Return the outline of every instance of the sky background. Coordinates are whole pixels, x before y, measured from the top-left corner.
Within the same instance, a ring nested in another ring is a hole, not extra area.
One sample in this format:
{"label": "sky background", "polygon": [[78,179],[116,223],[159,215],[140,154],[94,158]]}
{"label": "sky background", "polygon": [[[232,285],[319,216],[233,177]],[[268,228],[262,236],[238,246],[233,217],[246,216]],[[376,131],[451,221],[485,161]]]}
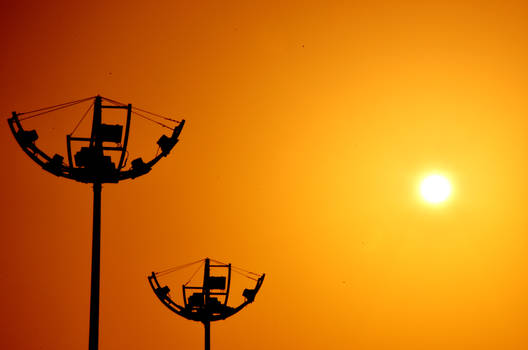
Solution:
{"label": "sky background", "polygon": [[[1,78],[0,110],[7,120],[13,110],[22,112],[98,94],[187,122],[177,145],[147,176],[103,187],[100,349],[202,349],[204,327],[173,314],[158,301],[147,282],[147,274],[208,256],[268,275],[255,302],[230,319],[212,324],[212,349],[359,349],[363,350],[522,349],[528,347],[527,220],[528,99],[528,5],[521,1],[56,1],[2,1],[0,6]],[[91,186],[52,176],[34,164],[19,148],[5,123],[0,123],[2,211],[0,349],[86,349],[88,345],[92,197]],[[71,130],[83,113],[75,112],[65,120],[51,115],[32,120],[41,137],[37,143],[50,153],[63,152],[66,133],[48,132],[61,127]],[[454,191],[449,201],[436,207],[423,203],[418,194],[419,179],[437,170],[451,179]],[[157,138],[166,131],[133,118],[130,135],[140,151],[155,153]]]}

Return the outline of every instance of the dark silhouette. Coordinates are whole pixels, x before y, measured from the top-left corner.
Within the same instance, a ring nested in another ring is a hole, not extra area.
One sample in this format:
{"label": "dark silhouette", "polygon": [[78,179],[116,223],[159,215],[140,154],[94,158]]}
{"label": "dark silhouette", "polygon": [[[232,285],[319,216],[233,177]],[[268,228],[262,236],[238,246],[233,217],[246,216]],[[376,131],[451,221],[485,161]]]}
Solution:
{"label": "dark silhouette", "polygon": [[[167,156],[178,141],[178,137],[185,123],[185,119],[179,122],[172,119],[161,116],[112,100],[99,96],[74,101],[29,112],[21,113],[12,112],[12,117],[8,119],[9,126],[15,138],[26,154],[44,169],[52,174],[85,183],[116,183],[122,180],[134,178],[148,173],[151,169],[162,157]],[[35,117],[84,102],[90,100],[95,100],[87,113],[93,106],[93,117],[91,137],[74,137],[73,133],[66,136],[67,140],[67,164],[64,163],[64,157],[56,153],[52,158],[37,147],[38,133],[34,130],[24,130],[21,121]],[[127,154],[127,148],[132,113],[173,130],[172,136],[162,135],[157,142],[161,151],[157,156],[146,163],[141,157],[133,160],[129,169],[125,169]],[[122,125],[110,125],[102,123],[102,109],[123,109],[127,111],[124,135]],[[72,157],[72,142],[83,142],[88,145],[83,147]],[[120,152],[119,162],[116,166],[105,152]],[[153,119],[155,117],[161,118],[178,123],[175,129]],[[112,104],[110,105],[102,105],[103,100]],[[151,114],[152,118],[146,116],[142,113]],[[24,114],[24,118],[18,118]]]}
{"label": "dark silhouette", "polygon": [[[252,289],[245,289],[242,294],[245,298],[244,302],[238,306],[234,307],[228,306],[227,303],[230,291],[232,265],[213,260],[214,264],[211,266],[211,259],[207,258],[196,262],[156,273],[154,271],[148,278],[149,282],[156,295],[165,306],[177,314],[189,320],[198,321],[203,323],[205,331],[205,350],[210,350],[210,322],[214,321],[223,320],[233,315],[241,310],[250,303],[254,301],[255,297],[262,285],[265,274],[257,274],[238,268],[233,268],[234,272],[238,272],[251,279],[256,281],[256,286]],[[170,290],[168,286],[161,286],[157,278],[159,276],[173,272],[179,269],[202,261],[205,262],[203,282],[202,286],[187,286],[187,284],[182,285],[183,299],[183,306],[176,303],[169,295]],[[227,276],[211,276],[210,271],[211,267],[227,269]],[[187,291],[194,291],[188,298]],[[223,301],[215,296],[223,297]]]}
{"label": "dark silhouette", "polygon": [[[101,96],[97,96],[23,113],[12,112],[12,117],[8,119],[9,126],[18,143],[26,154],[45,170],[57,176],[63,177],[80,182],[93,184],[93,230],[92,253],[90,311],[89,350],[98,350],[98,345],[100,270],[101,212],[101,195],[103,183],[117,183],[122,180],[134,178],[148,173],[151,169],[162,157],[167,156],[177,142],[185,121],[177,121],[118,102]],[[21,121],[75,105],[90,100],[94,100],[92,104],[83,116],[71,134],[67,135],[67,155],[68,163],[64,164],[64,157],[58,154],[51,157],[37,147],[38,133],[34,130],[24,131]],[[124,169],[126,162],[128,141],[132,113],[173,130],[171,137],[163,135],[157,142],[161,150],[160,154],[146,163],[140,158],[133,160],[129,169]],[[122,125],[110,125],[102,123],[102,109],[122,109],[127,111],[124,135]],[[93,107],[93,117],[90,137],[73,137],[73,134],[86,115]],[[71,145],[72,141],[86,143],[72,158]],[[152,118],[156,117],[178,123],[176,127],[172,128]],[[108,152],[120,152],[117,166],[113,162]],[[111,105],[102,105],[103,100]],[[147,117],[143,113],[151,115]]]}

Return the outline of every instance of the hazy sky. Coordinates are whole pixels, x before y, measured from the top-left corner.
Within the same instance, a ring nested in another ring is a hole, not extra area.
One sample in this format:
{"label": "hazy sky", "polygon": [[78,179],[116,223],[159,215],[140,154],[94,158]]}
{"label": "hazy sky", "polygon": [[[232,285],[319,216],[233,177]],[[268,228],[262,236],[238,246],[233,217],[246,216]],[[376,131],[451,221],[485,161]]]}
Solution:
{"label": "hazy sky", "polygon": [[[178,317],[160,304],[145,279],[149,272],[209,257],[268,274],[256,301],[234,317],[211,325],[213,350],[243,349],[486,350],[528,348],[527,253],[528,211],[528,101],[528,6],[523,1],[493,1],[88,1],[2,1],[0,11],[2,41],[0,110],[7,120],[13,110],[25,111],[98,94],[188,122],[174,151],[146,176],[103,188],[100,349],[202,349],[203,326]],[[55,177],[39,168],[20,150],[4,121],[0,123],[2,212],[0,349],[87,349],[88,337],[92,196],[90,186]],[[66,136],[83,114],[78,111],[67,117],[46,116],[32,121],[49,153],[63,152]],[[452,180],[453,196],[441,206],[426,205],[418,194],[419,179],[437,170]],[[166,131],[134,118],[131,129],[131,147],[146,154],[155,153],[157,137]]]}

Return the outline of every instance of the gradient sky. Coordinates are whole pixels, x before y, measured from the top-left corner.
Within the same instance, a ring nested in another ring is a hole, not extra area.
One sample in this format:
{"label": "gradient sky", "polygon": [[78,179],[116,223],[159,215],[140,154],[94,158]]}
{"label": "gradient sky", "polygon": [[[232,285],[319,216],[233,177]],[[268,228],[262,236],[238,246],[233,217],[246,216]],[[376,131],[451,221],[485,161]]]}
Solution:
{"label": "gradient sky", "polygon": [[[1,1],[0,15],[2,40],[0,109],[7,120],[12,110],[24,111],[99,94],[155,112],[188,120],[177,146],[148,176],[103,188],[100,349],[202,349],[203,326],[174,315],[160,304],[148,285],[147,274],[208,256],[268,275],[255,302],[230,319],[212,324],[212,349],[359,349],[364,350],[523,349],[528,347],[528,241],[528,166],[528,99],[528,5],[523,1],[129,1]],[[2,211],[0,349],[87,349],[88,337],[92,194],[90,186],[59,178],[43,171],[20,150],[4,121],[0,123]],[[450,176],[454,191],[448,203],[433,208],[418,197],[419,179],[436,170]],[[42,141],[63,149],[64,134],[45,140],[44,134],[60,125],[70,130],[81,115],[77,113],[67,122],[50,115],[34,121]],[[131,127],[131,137],[144,152],[155,152],[155,136],[151,138],[145,123],[138,122]]]}

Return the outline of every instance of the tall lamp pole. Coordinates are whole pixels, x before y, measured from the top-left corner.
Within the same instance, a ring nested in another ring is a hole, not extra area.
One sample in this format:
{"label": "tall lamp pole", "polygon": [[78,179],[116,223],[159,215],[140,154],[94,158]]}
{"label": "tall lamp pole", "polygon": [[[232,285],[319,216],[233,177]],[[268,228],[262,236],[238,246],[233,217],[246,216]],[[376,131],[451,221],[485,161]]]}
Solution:
{"label": "tall lamp pole", "polygon": [[[117,183],[123,180],[132,179],[147,174],[160,159],[168,155],[177,142],[185,121],[179,121],[146,111],[135,108],[130,104],[124,104],[98,95],[84,99],[22,113],[13,112],[12,117],[8,119],[9,126],[16,140],[22,149],[28,156],[45,170],[57,176],[93,185],[93,222],[91,278],[89,339],[89,350],[98,350],[99,320],[101,239],[101,205],[102,183]],[[64,156],[57,154],[50,156],[40,149],[37,145],[38,135],[36,130],[25,130],[21,124],[24,120],[73,106],[86,101],[93,101],[85,115],[93,108],[92,124],[90,137],[75,137],[73,133],[66,135],[67,147],[67,163]],[[128,154],[127,149],[132,114],[145,118],[172,130],[172,136],[162,135],[157,142],[160,151],[152,160],[145,162],[141,157],[133,160],[130,167],[126,168]],[[102,122],[102,109],[121,109],[126,111],[126,120],[123,132],[123,125],[110,125]],[[76,154],[72,155],[72,145],[75,142],[84,144]],[[174,128],[154,119],[157,118],[176,123]],[[117,153],[119,161],[115,164],[112,160],[111,154]]]}
{"label": "tall lamp pole", "polygon": [[99,304],[100,282],[100,256],[101,234],[101,200],[102,184],[98,182],[93,184],[93,226],[92,249],[91,278],[90,311],[89,342],[89,350],[97,350],[98,346],[99,322]]}

